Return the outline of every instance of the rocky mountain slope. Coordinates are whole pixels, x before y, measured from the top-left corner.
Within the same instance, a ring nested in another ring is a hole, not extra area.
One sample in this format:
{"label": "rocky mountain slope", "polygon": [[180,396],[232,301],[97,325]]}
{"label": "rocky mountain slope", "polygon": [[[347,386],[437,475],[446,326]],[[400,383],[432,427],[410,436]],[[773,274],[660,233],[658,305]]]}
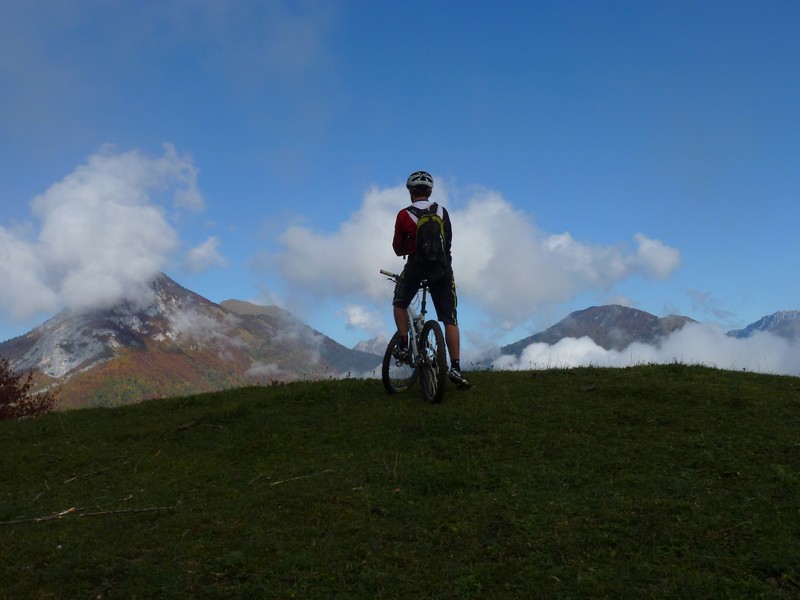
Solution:
{"label": "rocky mountain slope", "polygon": [[739,338],[747,338],[759,331],[764,331],[769,332],[792,341],[800,339],[800,311],[796,310],[784,310],[763,317],[757,321],[740,330],[732,330],[727,334]]}
{"label": "rocky mountain slope", "polygon": [[619,305],[609,305],[592,307],[574,312],[558,323],[543,331],[501,348],[501,354],[519,356],[528,345],[538,342],[553,344],[564,338],[577,338],[588,336],[598,345],[608,350],[622,350],[634,342],[652,344],[694,320],[687,317],[672,315],[660,318],[644,311]]}
{"label": "rocky mountain slope", "polygon": [[0,355],[8,357],[16,370],[33,372],[38,386],[60,387],[59,406],[63,408],[118,405],[147,399],[218,390],[237,385],[260,384],[303,378],[337,377],[343,374],[362,374],[377,368],[381,357],[348,349],[309,327],[278,307],[260,307],[240,301],[226,301],[224,305],[216,304],[182,287],[162,273],[151,283],[152,295],[146,302],[125,302],[106,309],[77,314],[64,311],[28,333],[0,344]]}

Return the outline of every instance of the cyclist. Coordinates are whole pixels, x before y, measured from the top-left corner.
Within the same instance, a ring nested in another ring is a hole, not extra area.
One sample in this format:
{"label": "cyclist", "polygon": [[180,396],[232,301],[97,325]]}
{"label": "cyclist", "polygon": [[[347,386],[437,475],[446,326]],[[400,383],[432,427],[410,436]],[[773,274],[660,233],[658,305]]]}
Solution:
{"label": "cyclist", "polygon": [[396,219],[392,246],[397,256],[409,256],[395,288],[393,302],[395,323],[404,343],[399,345],[395,357],[404,360],[408,355],[408,336],[409,324],[406,310],[419,289],[421,279],[426,278],[438,319],[445,324],[445,339],[451,363],[448,375],[451,381],[463,387],[469,387],[469,383],[462,373],[460,363],[460,334],[457,321],[457,297],[451,257],[452,228],[448,212],[442,206],[437,206],[437,213],[443,222],[444,227],[447,264],[443,271],[432,276],[422,272],[415,255],[415,240],[418,217],[416,213],[427,210],[431,207],[430,197],[433,189],[433,178],[427,171],[416,171],[408,177],[406,186],[410,193],[411,205],[399,211]]}

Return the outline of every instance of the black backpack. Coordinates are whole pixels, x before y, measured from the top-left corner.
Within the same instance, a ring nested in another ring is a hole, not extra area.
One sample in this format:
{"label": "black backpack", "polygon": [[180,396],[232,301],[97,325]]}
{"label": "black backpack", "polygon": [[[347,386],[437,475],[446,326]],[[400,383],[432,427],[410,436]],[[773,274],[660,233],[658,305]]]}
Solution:
{"label": "black backpack", "polygon": [[425,210],[412,206],[408,208],[417,218],[415,260],[423,275],[429,279],[434,279],[444,274],[448,264],[448,259],[446,250],[445,231],[444,222],[437,212],[438,207],[437,203],[432,203],[429,208]]}

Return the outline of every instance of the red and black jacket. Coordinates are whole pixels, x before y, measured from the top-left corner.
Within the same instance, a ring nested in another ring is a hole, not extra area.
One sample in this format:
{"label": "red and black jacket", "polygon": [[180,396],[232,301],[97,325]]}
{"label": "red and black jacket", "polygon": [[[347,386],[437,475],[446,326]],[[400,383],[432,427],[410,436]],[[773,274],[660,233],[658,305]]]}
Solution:
{"label": "red and black jacket", "polygon": [[[428,210],[432,203],[427,200],[419,200],[398,212],[396,219],[392,247],[397,256],[413,255],[415,251],[417,222],[418,218],[410,208],[413,207],[422,210]],[[451,259],[452,229],[448,211],[443,207],[437,204],[437,212],[443,221],[445,233],[445,248],[448,259]]]}

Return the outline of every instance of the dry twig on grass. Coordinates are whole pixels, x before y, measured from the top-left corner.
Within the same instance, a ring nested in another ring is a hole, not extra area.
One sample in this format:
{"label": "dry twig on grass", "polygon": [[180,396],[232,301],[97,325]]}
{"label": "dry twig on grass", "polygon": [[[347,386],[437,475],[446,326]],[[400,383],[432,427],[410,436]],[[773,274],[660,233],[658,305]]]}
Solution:
{"label": "dry twig on grass", "polygon": [[297,480],[316,476],[333,471],[333,469],[328,469],[315,473],[293,477],[288,479],[278,481],[270,483],[270,486],[273,486]]}
{"label": "dry twig on grass", "polygon": [[10,525],[33,522],[42,522],[60,519],[73,514],[78,517],[103,516],[125,514],[131,514],[160,511],[169,511],[174,510],[174,506],[164,506],[162,507],[152,507],[136,509],[127,509],[100,511],[80,514],[79,511],[84,510],[73,507],[52,515],[48,515],[40,517],[21,518],[7,521],[0,521],[0,525]]}

